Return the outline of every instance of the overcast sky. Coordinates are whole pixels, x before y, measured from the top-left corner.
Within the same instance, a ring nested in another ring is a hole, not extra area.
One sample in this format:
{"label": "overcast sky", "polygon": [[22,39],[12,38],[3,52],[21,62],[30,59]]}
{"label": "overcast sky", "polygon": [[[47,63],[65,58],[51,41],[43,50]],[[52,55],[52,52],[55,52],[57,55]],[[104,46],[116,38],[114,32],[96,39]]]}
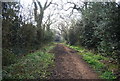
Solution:
{"label": "overcast sky", "polygon": [[[57,3],[59,5],[57,6],[58,5],[53,5],[53,4],[49,6],[50,7],[45,10],[44,18],[43,22],[44,21],[48,18],[47,17],[50,13],[55,15],[50,18],[54,21],[52,22],[57,21],[53,24],[55,25],[51,25],[55,27],[57,24],[57,23],[62,22],[64,22],[64,20],[69,21],[71,20],[69,19],[75,17],[73,18],[77,17],[75,18],[80,17],[80,13],[78,13],[75,9],[73,14],[71,17],[70,14],[72,10],[72,8],[68,10],[67,10],[71,5],[71,7],[75,5],[71,4],[65,4],[67,1],[72,2],[73,2],[80,5],[80,3],[81,5],[80,0],[53,0],[53,3]],[[26,15],[29,14],[28,11],[29,10],[33,11],[31,7],[32,6],[28,6],[32,4],[33,6],[32,1],[33,0],[20,0],[23,6],[23,10],[26,12],[24,12]],[[43,6],[46,0],[38,0],[41,2],[42,6]],[[50,1],[52,0],[47,0]],[[63,9],[62,7],[63,5]],[[68,11],[65,11],[66,10]],[[62,19],[63,18],[65,19]]]}
{"label": "overcast sky", "polygon": [[[67,1],[76,3],[76,4],[80,6],[81,5],[83,4],[80,2],[85,0],[53,0],[53,3],[57,3],[58,5],[59,6],[55,5],[50,5],[49,8],[48,7],[45,11],[44,18],[43,22],[44,21],[48,18],[47,17],[50,13],[55,15],[51,17],[52,21],[56,21],[52,26],[52,28],[56,28],[57,24],[60,22],[64,22],[64,20],[68,21],[69,23],[70,19],[71,17],[71,19],[74,18],[80,18],[80,13],[77,12],[79,11],[75,11],[75,9],[73,15],[69,17],[70,14],[72,10],[72,8],[68,10],[67,9],[71,6],[75,6],[72,4],[65,4]],[[24,13],[29,16],[30,14],[27,12],[31,11],[32,12],[33,11],[33,7],[32,6],[34,6],[32,3],[32,0],[20,0],[21,4],[22,2]],[[42,6],[43,6],[46,0],[38,0],[41,2]],[[119,2],[120,0],[116,0],[116,2]],[[50,1],[52,0],[48,0],[48,2]],[[62,9],[62,5],[64,5],[63,7]],[[31,3],[32,5],[31,7]],[[26,15],[25,17],[27,17]],[[65,11],[66,10],[68,11]],[[63,18],[65,19],[62,19]]]}

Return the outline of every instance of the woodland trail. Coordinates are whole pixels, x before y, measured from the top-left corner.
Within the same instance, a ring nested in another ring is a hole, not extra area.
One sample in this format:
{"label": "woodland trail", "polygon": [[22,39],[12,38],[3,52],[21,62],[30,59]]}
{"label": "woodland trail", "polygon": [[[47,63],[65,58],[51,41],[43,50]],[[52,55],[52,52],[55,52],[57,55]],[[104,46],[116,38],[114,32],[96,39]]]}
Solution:
{"label": "woodland trail", "polygon": [[51,76],[52,79],[98,79],[98,75],[94,72],[95,71],[91,69],[93,68],[89,68],[91,67],[83,60],[81,56],[76,53],[78,52],[74,50],[65,46],[62,44],[57,44],[53,50],[50,51],[53,52],[55,55],[55,66],[53,72]]}

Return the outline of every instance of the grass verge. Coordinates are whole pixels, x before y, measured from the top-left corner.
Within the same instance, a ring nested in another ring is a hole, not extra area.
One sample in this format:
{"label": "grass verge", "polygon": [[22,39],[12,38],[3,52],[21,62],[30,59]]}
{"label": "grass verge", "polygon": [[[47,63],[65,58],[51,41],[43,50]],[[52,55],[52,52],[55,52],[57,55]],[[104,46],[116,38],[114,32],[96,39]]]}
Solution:
{"label": "grass verge", "polygon": [[[95,54],[86,49],[81,47],[75,46],[65,45],[75,50],[79,51],[79,54],[82,55],[83,59],[88,63],[90,64],[92,68],[94,68],[96,72],[101,76],[98,76],[102,79],[116,79],[116,77],[112,71],[111,72],[110,68],[108,68],[107,64],[106,64],[101,61],[107,61],[110,59],[99,54]],[[116,64],[115,66],[117,67]]]}
{"label": "grass verge", "polygon": [[4,68],[3,71],[3,79],[35,79],[37,78],[44,79],[48,78],[51,73],[50,70],[50,68],[54,66],[54,62],[53,58],[54,60],[54,55],[47,52],[50,50],[55,46],[47,46],[43,48],[41,49],[43,50],[39,50],[33,53],[28,54],[20,59],[19,59],[17,63],[13,64],[12,64],[9,66]]}

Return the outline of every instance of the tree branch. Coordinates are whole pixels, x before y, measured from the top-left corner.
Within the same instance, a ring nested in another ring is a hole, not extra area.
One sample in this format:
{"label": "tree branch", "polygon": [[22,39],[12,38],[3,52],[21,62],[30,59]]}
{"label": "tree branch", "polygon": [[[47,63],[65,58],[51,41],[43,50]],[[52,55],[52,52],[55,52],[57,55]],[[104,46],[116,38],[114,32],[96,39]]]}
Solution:
{"label": "tree branch", "polygon": [[37,0],[37,2],[39,6],[41,11],[42,11],[42,6],[40,2],[40,1]]}
{"label": "tree branch", "polygon": [[[52,0],[48,3],[48,0],[46,0],[45,5],[44,5],[44,10],[50,6],[50,4],[52,4]],[[47,4],[48,3],[48,4]]]}

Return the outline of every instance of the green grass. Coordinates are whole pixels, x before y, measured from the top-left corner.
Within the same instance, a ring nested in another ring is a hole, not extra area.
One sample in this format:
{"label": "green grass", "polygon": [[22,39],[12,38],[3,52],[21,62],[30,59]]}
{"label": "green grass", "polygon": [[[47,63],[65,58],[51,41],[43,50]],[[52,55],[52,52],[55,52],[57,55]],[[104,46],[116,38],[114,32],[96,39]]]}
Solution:
{"label": "green grass", "polygon": [[49,77],[50,73],[51,73],[49,69],[54,66],[54,60],[53,62],[54,56],[55,55],[48,53],[49,50],[53,48],[53,46],[48,46],[50,47],[46,47],[41,50],[36,51],[36,52],[28,54],[21,59],[16,63],[11,65],[8,67],[4,68],[3,73],[3,78],[10,79],[33,79],[38,78],[45,79]]}
{"label": "green grass", "polygon": [[83,47],[75,46],[65,45],[75,50],[79,51],[79,54],[82,55],[83,59],[88,63],[90,64],[92,68],[95,68],[93,69],[97,71],[96,72],[101,76],[98,76],[102,79],[114,79],[117,77],[108,69],[110,68],[107,68],[108,66],[100,61],[103,60],[107,60],[109,59],[99,54],[95,54],[84,48]]}

